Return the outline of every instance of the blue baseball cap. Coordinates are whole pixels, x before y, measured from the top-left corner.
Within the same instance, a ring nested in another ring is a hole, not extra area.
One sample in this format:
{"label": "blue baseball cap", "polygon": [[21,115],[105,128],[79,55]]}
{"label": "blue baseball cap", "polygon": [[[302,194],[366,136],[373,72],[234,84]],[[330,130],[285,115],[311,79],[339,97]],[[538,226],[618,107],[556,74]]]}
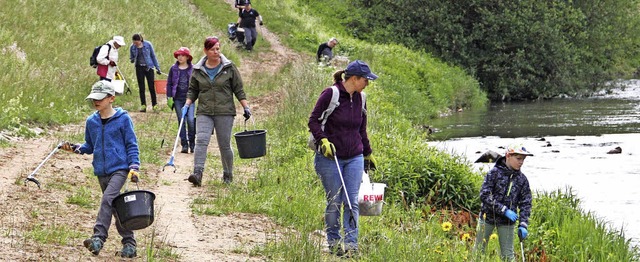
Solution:
{"label": "blue baseball cap", "polygon": [[345,71],[345,74],[350,75],[352,75],[364,77],[370,80],[375,80],[379,77],[376,74],[372,73],[368,65],[364,62],[360,60],[356,60],[350,63],[349,63]]}

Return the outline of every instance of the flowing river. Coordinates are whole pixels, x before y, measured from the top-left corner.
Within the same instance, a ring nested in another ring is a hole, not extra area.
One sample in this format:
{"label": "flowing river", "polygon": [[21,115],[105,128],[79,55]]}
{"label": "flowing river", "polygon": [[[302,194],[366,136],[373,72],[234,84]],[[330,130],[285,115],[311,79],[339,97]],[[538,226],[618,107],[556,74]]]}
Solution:
{"label": "flowing river", "polygon": [[[626,238],[631,238],[635,246],[640,243],[640,164],[638,159],[640,155],[640,80],[624,81],[625,88],[617,89],[612,93],[584,99],[556,99],[544,101],[493,104],[482,110],[457,112],[448,117],[433,120],[429,125],[435,129],[431,145],[451,153],[464,156],[472,163],[483,153],[489,150],[504,154],[504,147],[513,142],[522,142],[534,156],[527,158],[522,168],[523,173],[527,176],[533,191],[554,191],[558,189],[564,190],[570,187],[581,201],[581,208],[594,213],[614,230],[624,232]],[[483,172],[488,171],[494,164],[474,163],[472,167]],[[616,147],[622,148],[621,154],[607,154]]]}

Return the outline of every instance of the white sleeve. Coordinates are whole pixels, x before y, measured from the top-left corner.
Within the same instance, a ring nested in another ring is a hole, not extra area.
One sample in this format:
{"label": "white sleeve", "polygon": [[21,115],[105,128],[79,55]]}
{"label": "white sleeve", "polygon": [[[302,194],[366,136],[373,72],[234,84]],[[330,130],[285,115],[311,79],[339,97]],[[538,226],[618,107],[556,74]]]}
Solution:
{"label": "white sleeve", "polygon": [[105,44],[107,45],[102,45],[98,54],[96,58],[98,64],[104,65],[108,65],[109,63],[109,59],[108,55],[109,49],[109,44]]}

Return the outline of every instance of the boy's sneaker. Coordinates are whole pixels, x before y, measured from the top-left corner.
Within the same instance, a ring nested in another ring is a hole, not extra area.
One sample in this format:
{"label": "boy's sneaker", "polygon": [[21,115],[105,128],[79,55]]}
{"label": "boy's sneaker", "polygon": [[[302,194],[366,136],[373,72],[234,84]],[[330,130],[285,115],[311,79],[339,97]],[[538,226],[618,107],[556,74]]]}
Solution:
{"label": "boy's sneaker", "polygon": [[337,244],[338,245],[330,245],[329,247],[329,251],[330,253],[339,257],[341,257],[345,255],[345,252],[341,245]]}
{"label": "boy's sneaker", "polygon": [[94,238],[91,238],[84,240],[83,244],[92,254],[97,256],[102,248],[103,246],[103,242],[100,238],[96,237],[92,237]]}
{"label": "boy's sneaker", "polygon": [[120,252],[120,256],[124,258],[132,258],[137,256],[136,248],[137,247],[130,243],[125,243],[127,244],[124,244],[122,249]]}

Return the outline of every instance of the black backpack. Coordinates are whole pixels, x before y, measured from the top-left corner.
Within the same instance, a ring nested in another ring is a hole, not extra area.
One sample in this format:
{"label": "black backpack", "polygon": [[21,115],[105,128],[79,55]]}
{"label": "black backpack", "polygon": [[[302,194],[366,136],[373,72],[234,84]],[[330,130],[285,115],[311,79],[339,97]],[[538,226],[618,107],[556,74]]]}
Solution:
{"label": "black backpack", "polygon": [[101,45],[94,48],[93,52],[90,58],[90,65],[94,68],[98,67],[97,56],[99,54],[100,50],[103,45],[107,45],[108,47],[108,49],[107,58],[111,49],[111,44],[110,46],[107,42],[106,44]]}

